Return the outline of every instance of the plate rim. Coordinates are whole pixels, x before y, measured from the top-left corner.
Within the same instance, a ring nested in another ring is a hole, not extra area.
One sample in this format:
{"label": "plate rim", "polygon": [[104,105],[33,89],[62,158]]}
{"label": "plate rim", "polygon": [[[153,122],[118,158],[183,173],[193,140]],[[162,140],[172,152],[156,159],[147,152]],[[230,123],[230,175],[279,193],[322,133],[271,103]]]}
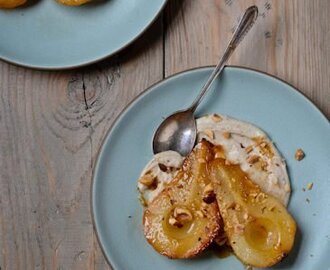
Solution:
{"label": "plate rim", "polygon": [[47,66],[43,66],[35,65],[23,62],[12,60],[10,58],[6,57],[0,55],[0,60],[18,67],[22,67],[37,70],[53,71],[66,70],[75,69],[90,65],[100,61],[104,60],[113,56],[125,49],[131,45],[144,34],[160,15],[164,9],[169,0],[160,0],[164,2],[160,6],[158,10],[150,21],[150,22],[145,25],[142,30],[137,33],[136,36],[129,40],[121,46],[112,52],[105,53],[104,55],[86,61],[71,65]]}
{"label": "plate rim", "polygon": [[[94,193],[94,189],[96,181],[96,172],[100,162],[102,150],[104,149],[105,143],[109,135],[120,119],[125,113],[134,103],[136,101],[144,95],[151,91],[155,87],[159,84],[171,79],[174,77],[188,73],[198,70],[202,70],[206,69],[215,68],[215,65],[209,65],[205,66],[201,66],[188,69],[175,73],[152,84],[137,95],[123,108],[115,118],[113,122],[108,129],[103,138],[97,153],[93,167],[92,172],[92,178],[90,188],[90,212],[92,220],[93,228],[100,248],[103,256],[106,261],[110,266],[114,270],[120,269],[111,261],[112,259],[106,254],[105,249],[101,240],[100,234],[96,224],[96,218],[94,208],[95,207],[94,200],[95,196]],[[260,70],[253,68],[236,65],[226,65],[225,68],[247,71],[263,75],[277,81],[289,86],[290,91],[294,91],[294,92],[302,97],[324,120],[329,122],[327,118],[323,112],[311,101],[311,99],[301,92],[296,87],[282,79],[276,76]]]}

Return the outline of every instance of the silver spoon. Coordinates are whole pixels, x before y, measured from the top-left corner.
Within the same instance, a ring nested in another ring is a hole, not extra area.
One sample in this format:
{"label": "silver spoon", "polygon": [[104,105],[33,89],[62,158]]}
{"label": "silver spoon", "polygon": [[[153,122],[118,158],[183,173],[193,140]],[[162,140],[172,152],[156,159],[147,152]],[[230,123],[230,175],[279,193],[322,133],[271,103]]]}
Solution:
{"label": "silver spoon", "polygon": [[222,71],[226,63],[239,43],[250,29],[257,18],[258,12],[258,8],[255,6],[250,6],[245,12],[237,27],[229,44],[224,54],[205,84],[202,88],[200,93],[189,108],[174,113],[165,119],[160,125],[156,131],[153,138],[153,150],[154,154],[165,151],[170,150],[176,151],[182,155],[185,156],[189,154],[193,148],[196,140],[197,132],[196,122],[194,117],[194,113],[197,107],[198,106],[213,82]]}

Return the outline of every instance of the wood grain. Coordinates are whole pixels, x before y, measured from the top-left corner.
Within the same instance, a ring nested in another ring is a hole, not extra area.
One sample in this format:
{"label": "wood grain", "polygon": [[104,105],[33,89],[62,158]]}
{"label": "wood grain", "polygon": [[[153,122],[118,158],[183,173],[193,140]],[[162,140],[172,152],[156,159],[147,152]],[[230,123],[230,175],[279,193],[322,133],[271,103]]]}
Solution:
{"label": "wood grain", "polygon": [[291,83],[312,100],[330,118],[330,54],[327,47],[330,41],[330,2],[323,0],[179,0],[170,0],[163,16],[137,42],[114,57],[92,66],[77,70],[58,72],[45,72],[26,69],[0,62],[0,269],[62,269],[109,269],[99,247],[93,230],[90,212],[90,195],[91,173],[96,154],[106,132],[123,107],[145,88],[164,77],[189,68],[215,64],[222,53],[243,10],[251,4],[258,4],[260,16],[255,27],[235,53],[230,63],[258,69],[277,76]]}
{"label": "wood grain", "polygon": [[166,9],[165,54],[165,72],[166,76],[194,67],[216,64],[220,56],[223,52],[240,17],[246,8],[255,3],[259,9],[259,17],[254,27],[235,52],[229,64],[244,66],[267,72],[287,81],[296,87],[316,104],[329,119],[330,115],[330,54],[328,48],[330,37],[330,2],[322,0],[277,0],[273,1],[267,0],[221,0],[195,1],[186,0],[182,1],[171,1]]}
{"label": "wood grain", "polygon": [[2,62],[0,66],[0,231],[0,269],[108,269],[94,234],[90,211],[90,188],[93,163],[103,138],[114,119],[128,102],[145,88],[162,78],[163,74],[162,22],[160,18],[141,40],[116,57],[93,66],[68,72],[43,72],[21,68]]}

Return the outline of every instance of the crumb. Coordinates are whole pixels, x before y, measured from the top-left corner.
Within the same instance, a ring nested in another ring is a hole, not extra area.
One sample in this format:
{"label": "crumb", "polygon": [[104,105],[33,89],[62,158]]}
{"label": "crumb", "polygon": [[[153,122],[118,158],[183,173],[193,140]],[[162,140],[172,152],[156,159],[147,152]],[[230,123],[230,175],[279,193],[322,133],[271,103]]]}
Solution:
{"label": "crumb", "polygon": [[245,148],[246,153],[248,154],[253,151],[253,147],[254,146],[250,145],[249,146]]}
{"label": "crumb", "polygon": [[309,184],[308,182],[307,189],[310,190],[313,188],[313,183],[311,181]]}
{"label": "crumb", "polygon": [[128,218],[132,218],[131,214],[130,216],[129,214]]}
{"label": "crumb", "polygon": [[205,129],[203,132],[205,135],[211,139],[214,139],[214,132],[210,129]]}
{"label": "crumb", "polygon": [[223,136],[225,139],[229,139],[231,137],[231,133],[229,132],[225,132],[224,131]]}
{"label": "crumb", "polygon": [[232,165],[230,161],[226,159],[225,160],[225,165],[229,166]]}
{"label": "crumb", "polygon": [[296,150],[295,155],[295,159],[299,161],[301,161],[305,156],[305,154],[301,148],[300,148]]}
{"label": "crumb", "polygon": [[309,198],[306,198],[306,202],[309,203],[310,203],[310,202]]}
{"label": "crumb", "polygon": [[302,191],[305,192],[307,190],[304,188],[302,188]]}
{"label": "crumb", "polygon": [[252,155],[250,156],[246,159],[249,164],[253,164],[257,162],[259,160],[259,156],[255,155]]}
{"label": "crumb", "polygon": [[199,236],[198,241],[201,241],[201,237],[200,238]]}
{"label": "crumb", "polygon": [[148,187],[150,187],[155,183],[156,179],[152,174],[146,174],[142,176],[141,176],[139,180],[140,183]]}
{"label": "crumb", "polygon": [[265,160],[260,160],[260,165],[262,170],[265,171],[267,170],[268,164]]}
{"label": "crumb", "polygon": [[211,118],[214,122],[218,122],[222,121],[222,117],[216,114],[213,114],[211,117]]}

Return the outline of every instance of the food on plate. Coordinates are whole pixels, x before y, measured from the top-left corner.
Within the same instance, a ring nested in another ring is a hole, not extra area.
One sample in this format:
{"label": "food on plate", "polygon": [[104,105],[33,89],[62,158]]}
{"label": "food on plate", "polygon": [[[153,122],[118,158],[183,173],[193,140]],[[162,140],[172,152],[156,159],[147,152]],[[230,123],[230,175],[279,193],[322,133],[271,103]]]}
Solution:
{"label": "food on plate", "polygon": [[77,6],[82,5],[86,3],[90,2],[90,0],[56,0],[60,3],[64,5],[73,6]]}
{"label": "food on plate", "polygon": [[270,267],[282,260],[292,248],[294,241],[296,230],[296,225],[294,220],[283,205],[276,199],[272,196],[262,192],[259,186],[252,182],[246,174],[240,169],[239,165],[226,165],[225,159],[219,158],[211,162],[209,168],[210,172],[209,176],[213,184],[221,216],[224,223],[224,228],[230,244],[235,254],[243,263],[256,267]]}
{"label": "food on plate", "polygon": [[197,119],[198,138],[199,142],[203,137],[215,145],[221,145],[223,150],[223,154],[228,163],[239,164],[242,170],[257,184],[261,187],[262,191],[275,197],[285,205],[288,203],[291,191],[289,178],[287,172],[285,162],[268,136],[259,128],[249,123],[226,116],[222,115],[212,114]]}
{"label": "food on plate", "polygon": [[[183,162],[183,157],[178,153],[174,151],[167,151],[155,155],[151,161],[147,164],[142,172],[138,182],[138,188],[141,194],[142,198],[146,205],[158,195],[164,188],[175,176],[181,167]],[[149,183],[147,182],[149,178]]]}
{"label": "food on plate", "polygon": [[[148,241],[158,252],[171,258],[188,258],[198,254],[209,245],[211,241],[219,245],[229,245],[240,260],[247,264],[258,267],[268,267],[277,263],[290,251],[293,246],[296,228],[295,222],[286,209],[291,190],[285,162],[272,142],[262,130],[251,124],[224,115],[212,114],[197,119],[197,144],[193,151],[188,157],[184,158],[174,151],[167,151],[155,155],[142,172],[139,179],[138,186],[145,208],[144,219],[144,232]],[[203,232],[202,228],[207,223],[200,223],[204,206],[209,206],[209,202],[212,206],[204,222],[214,221],[212,214],[218,220],[216,229],[211,234]],[[204,225],[192,226],[194,222]],[[195,233],[188,229],[196,228]]]}
{"label": "food on plate", "polygon": [[295,159],[299,161],[301,161],[305,156],[305,155],[304,151],[300,148],[296,150],[295,155]]}
{"label": "food on plate", "polygon": [[[197,118],[198,141],[205,139],[216,145],[221,145],[223,150],[223,154],[227,161],[233,164],[239,164],[241,168],[254,182],[260,186],[263,191],[275,197],[283,203],[283,205],[287,205],[290,195],[291,188],[285,162],[271,141],[263,131],[257,127],[249,123],[232,118],[224,115],[213,114]],[[149,187],[139,182],[138,188],[143,198],[147,203],[155,197],[173,177],[181,166],[183,159],[179,154],[173,151],[167,151],[155,155],[142,172],[140,178],[146,174],[150,174],[158,181],[158,186]],[[157,164],[163,164],[165,169],[161,170]]]}
{"label": "food on plate", "polygon": [[26,0],[0,0],[0,8],[4,8],[8,9],[17,7],[22,5],[26,3]]}
{"label": "food on plate", "polygon": [[312,190],[314,184],[311,182],[310,181],[307,185],[307,190]]}
{"label": "food on plate", "polygon": [[174,179],[150,202],[145,210],[143,220],[145,237],[152,246],[160,253],[170,258],[189,258],[195,256],[207,247],[218,234],[221,225],[221,221],[219,211],[210,181],[207,176],[206,163],[211,154],[207,145],[203,143],[198,145],[195,149],[185,160],[181,168],[177,173]]}

